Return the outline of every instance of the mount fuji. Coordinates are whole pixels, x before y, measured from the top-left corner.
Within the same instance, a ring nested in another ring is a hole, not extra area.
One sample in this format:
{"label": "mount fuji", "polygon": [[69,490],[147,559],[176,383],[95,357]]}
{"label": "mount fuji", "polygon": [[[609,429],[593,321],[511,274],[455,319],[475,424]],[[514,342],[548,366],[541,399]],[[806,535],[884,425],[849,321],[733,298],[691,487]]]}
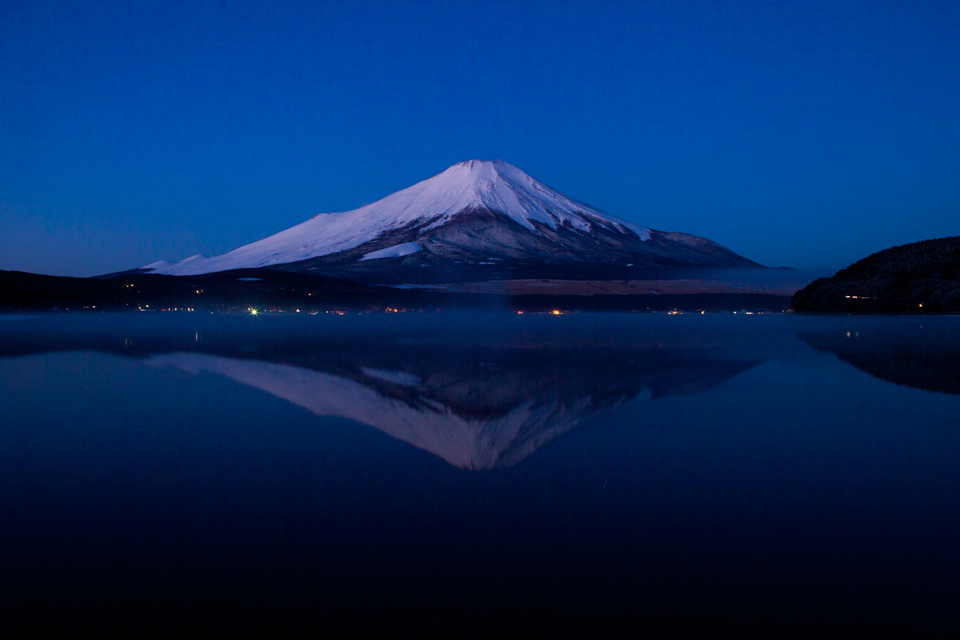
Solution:
{"label": "mount fuji", "polygon": [[457,282],[494,279],[564,277],[572,279],[633,276],[646,270],[697,268],[762,268],[761,266],[707,239],[686,234],[656,231],[609,215],[552,189],[507,162],[473,160],[452,165],[445,172],[353,211],[319,215],[282,232],[216,257],[197,255],[175,263],[162,261],[140,268],[140,272],[180,276],[205,274],[238,269],[265,268],[347,277],[384,284],[406,282]]}

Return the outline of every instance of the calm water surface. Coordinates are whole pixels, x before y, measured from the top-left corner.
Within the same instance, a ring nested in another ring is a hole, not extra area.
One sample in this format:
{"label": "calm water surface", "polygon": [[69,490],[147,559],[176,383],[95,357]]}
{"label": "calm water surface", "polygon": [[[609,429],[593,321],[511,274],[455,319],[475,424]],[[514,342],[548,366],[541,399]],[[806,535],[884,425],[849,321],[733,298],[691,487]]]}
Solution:
{"label": "calm water surface", "polygon": [[228,622],[275,627],[361,629],[374,622],[445,634],[476,630],[534,631],[548,624],[589,634],[617,629],[813,633],[878,627],[891,632],[949,632],[960,627],[960,318],[604,315],[545,316],[453,315],[238,317],[141,314],[2,318],[0,325],[0,611],[9,628],[27,630],[46,625],[217,628]]}

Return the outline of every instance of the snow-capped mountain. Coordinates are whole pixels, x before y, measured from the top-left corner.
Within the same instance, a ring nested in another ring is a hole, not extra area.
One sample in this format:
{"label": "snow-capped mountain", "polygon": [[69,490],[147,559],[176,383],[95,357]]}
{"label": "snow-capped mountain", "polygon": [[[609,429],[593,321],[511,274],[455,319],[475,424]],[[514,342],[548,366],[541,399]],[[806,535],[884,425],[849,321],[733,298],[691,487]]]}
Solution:
{"label": "snow-capped mountain", "polygon": [[[144,272],[174,275],[194,275],[235,269],[270,267],[296,271],[341,272],[364,274],[387,270],[394,273],[414,267],[449,267],[462,264],[461,270],[482,274],[501,270],[507,265],[518,273],[533,267],[574,268],[586,265],[624,268],[663,267],[758,267],[752,262],[708,240],[687,234],[659,232],[609,215],[554,190],[506,162],[473,160],[456,164],[440,174],[353,211],[320,215],[274,235],[216,257],[194,256],[173,264],[162,261],[142,268]],[[427,275],[430,271],[416,270],[409,275]]]}

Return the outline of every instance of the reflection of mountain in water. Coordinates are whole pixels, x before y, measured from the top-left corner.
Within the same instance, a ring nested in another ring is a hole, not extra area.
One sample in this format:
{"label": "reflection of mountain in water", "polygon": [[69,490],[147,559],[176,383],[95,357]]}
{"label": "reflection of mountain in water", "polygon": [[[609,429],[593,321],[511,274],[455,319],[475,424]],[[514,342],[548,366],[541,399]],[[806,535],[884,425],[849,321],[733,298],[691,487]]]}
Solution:
{"label": "reflection of mountain in water", "polygon": [[319,415],[343,417],[358,421],[441,457],[460,468],[481,469],[510,466],[524,459],[539,447],[592,416],[636,398],[652,399],[696,393],[713,387],[768,358],[759,335],[744,340],[741,333],[698,318],[681,325],[678,319],[624,316],[551,318],[490,315],[426,315],[419,317],[358,316],[351,318],[256,319],[209,316],[184,318],[117,316],[70,318],[49,317],[11,326],[0,332],[0,356],[83,350],[111,353],[190,371],[216,373],[277,396]]}
{"label": "reflection of mountain in water", "polygon": [[908,333],[903,331],[865,330],[843,330],[839,331],[806,333],[797,336],[818,350],[835,355],[845,362],[877,378],[904,386],[945,393],[960,394],[960,346],[954,334],[931,330]]}
{"label": "reflection of mountain in water", "polygon": [[155,355],[148,361],[158,366],[173,366],[192,373],[214,372],[284,399],[319,415],[343,417],[362,423],[439,456],[455,466],[470,469],[487,469],[515,465],[548,441],[568,431],[591,415],[638,397],[651,399],[663,396],[688,394],[708,389],[757,363],[723,360],[688,354],[585,354],[578,350],[550,350],[526,353],[493,349],[474,349],[464,361],[429,360],[419,351],[420,359],[397,362],[395,353],[365,361],[317,360],[309,357],[311,368],[298,364],[276,363],[183,352]]}

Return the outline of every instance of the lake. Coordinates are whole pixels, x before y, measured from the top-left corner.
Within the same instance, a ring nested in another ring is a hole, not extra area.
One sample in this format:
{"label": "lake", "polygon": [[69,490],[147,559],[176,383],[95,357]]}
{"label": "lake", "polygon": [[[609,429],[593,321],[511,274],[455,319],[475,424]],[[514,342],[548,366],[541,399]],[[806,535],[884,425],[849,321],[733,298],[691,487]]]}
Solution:
{"label": "lake", "polygon": [[629,627],[637,631],[790,634],[854,632],[867,626],[919,635],[960,629],[960,317],[815,317],[751,314],[412,314],[239,316],[145,313],[0,318],[0,609],[8,631],[40,628],[215,631],[236,623],[275,630],[365,630],[370,626],[446,635],[476,632],[532,633],[550,628],[593,636]]}

